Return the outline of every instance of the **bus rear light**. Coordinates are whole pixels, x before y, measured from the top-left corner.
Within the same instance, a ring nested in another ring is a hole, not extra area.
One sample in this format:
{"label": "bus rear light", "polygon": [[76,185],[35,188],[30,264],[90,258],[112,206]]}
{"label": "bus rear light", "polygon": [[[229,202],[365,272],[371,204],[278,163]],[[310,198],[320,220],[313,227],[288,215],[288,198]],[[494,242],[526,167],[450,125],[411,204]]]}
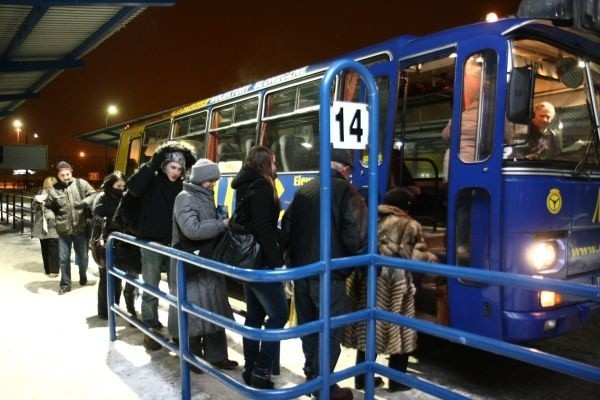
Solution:
{"label": "bus rear light", "polygon": [[561,295],[558,293],[550,291],[541,291],[540,294],[540,305],[545,308],[549,307],[553,307],[561,303]]}

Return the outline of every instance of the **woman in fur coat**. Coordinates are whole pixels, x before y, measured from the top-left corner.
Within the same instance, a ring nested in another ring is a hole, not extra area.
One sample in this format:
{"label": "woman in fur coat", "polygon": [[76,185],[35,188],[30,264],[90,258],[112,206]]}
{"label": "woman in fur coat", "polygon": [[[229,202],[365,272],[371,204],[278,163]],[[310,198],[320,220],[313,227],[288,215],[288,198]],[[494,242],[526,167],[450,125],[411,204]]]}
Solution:
{"label": "woman in fur coat", "polygon": [[[420,224],[406,212],[414,204],[415,196],[411,190],[404,188],[393,188],[385,196],[383,202],[378,208],[379,219],[378,224],[378,247],[380,254],[414,260],[436,262],[436,257],[427,248]],[[383,310],[410,317],[415,317],[414,295],[416,291],[410,271],[383,266],[377,280],[377,306]],[[376,353],[381,354],[389,354],[389,367],[405,373],[407,369],[409,354],[417,348],[417,334],[413,329],[379,320],[376,324]],[[366,307],[366,270],[356,269],[347,280],[348,303],[350,311],[355,311]],[[344,346],[358,349],[356,363],[365,361],[366,341],[366,322],[347,325],[342,340]],[[390,379],[388,391],[392,392],[408,389],[405,385]],[[355,388],[360,389],[364,388],[364,375],[355,376]],[[379,377],[375,377],[375,386],[383,385],[383,380]]]}

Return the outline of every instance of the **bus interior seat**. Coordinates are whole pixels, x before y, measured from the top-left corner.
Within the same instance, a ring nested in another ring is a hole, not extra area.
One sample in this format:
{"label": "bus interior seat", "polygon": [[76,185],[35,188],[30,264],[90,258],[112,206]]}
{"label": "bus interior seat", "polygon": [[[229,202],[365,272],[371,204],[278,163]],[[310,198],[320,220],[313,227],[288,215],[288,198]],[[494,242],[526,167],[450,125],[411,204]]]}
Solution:
{"label": "bus interior seat", "polygon": [[255,140],[253,139],[247,139],[245,142],[245,155],[247,156],[252,148],[255,144]]}
{"label": "bus interior seat", "polygon": [[220,143],[218,146],[218,161],[222,162],[223,161],[239,161],[245,159],[242,151],[238,145],[230,143]]}
{"label": "bus interior seat", "polygon": [[304,145],[307,141],[303,136],[284,135],[280,137],[279,142],[281,153],[282,164],[284,168],[284,171],[299,171],[312,169],[311,162],[313,155],[311,154],[312,150]]}

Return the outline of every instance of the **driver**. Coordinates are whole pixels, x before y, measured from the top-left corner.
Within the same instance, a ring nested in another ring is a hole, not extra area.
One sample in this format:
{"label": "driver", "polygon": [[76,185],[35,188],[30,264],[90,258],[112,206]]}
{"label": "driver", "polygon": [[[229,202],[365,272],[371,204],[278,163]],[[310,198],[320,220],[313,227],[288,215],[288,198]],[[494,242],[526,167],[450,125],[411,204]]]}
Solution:
{"label": "driver", "polygon": [[543,160],[552,158],[560,154],[562,147],[562,136],[557,132],[553,132],[549,127],[555,115],[555,108],[550,102],[539,102],[534,107],[534,115],[530,123],[529,142],[529,153],[524,157],[529,160]]}

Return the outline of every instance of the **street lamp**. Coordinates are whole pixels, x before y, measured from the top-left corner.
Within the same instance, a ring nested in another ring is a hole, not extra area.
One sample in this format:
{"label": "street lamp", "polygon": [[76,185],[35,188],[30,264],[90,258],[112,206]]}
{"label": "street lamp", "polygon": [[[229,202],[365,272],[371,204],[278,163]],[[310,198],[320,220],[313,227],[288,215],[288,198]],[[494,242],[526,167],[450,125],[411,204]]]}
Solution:
{"label": "street lamp", "polygon": [[105,128],[108,124],[108,119],[110,115],[114,115],[118,113],[118,108],[114,105],[109,105],[107,108],[106,113],[105,124]]}
{"label": "street lamp", "polygon": [[13,126],[15,129],[17,133],[17,144],[19,144],[20,140],[20,135],[21,129],[23,125],[21,121],[19,119],[15,119],[13,122]]}
{"label": "street lamp", "polygon": [[[28,135],[26,131],[25,136],[25,144],[28,145]],[[34,132],[32,136],[35,140],[36,139],[40,136],[38,134]]]}
{"label": "street lamp", "polygon": [[[118,113],[118,108],[114,105],[109,105],[107,108],[106,112],[105,123],[105,128],[107,127],[108,123],[108,119],[110,115],[114,115]],[[105,144],[105,168],[104,173],[108,175],[108,148]]]}

